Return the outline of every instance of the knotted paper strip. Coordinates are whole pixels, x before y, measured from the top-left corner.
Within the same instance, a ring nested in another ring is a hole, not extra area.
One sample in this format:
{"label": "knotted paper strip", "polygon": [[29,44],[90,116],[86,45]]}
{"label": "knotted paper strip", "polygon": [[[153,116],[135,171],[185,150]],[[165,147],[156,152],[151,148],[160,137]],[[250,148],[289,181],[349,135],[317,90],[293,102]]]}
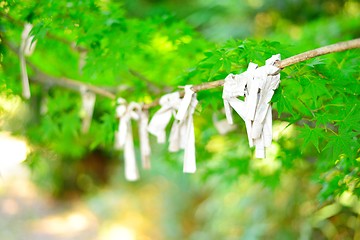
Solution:
{"label": "knotted paper strip", "polygon": [[[255,154],[257,158],[265,158],[265,147],[271,146],[272,138],[272,115],[270,102],[275,90],[278,86],[280,82],[280,78],[279,69],[274,66],[275,62],[280,60],[280,55],[276,54],[266,61],[266,65],[258,68],[256,64],[250,63],[247,71],[239,75],[230,74],[226,77],[224,85],[223,94],[224,104],[227,118],[229,123],[233,122],[231,114],[231,110],[230,106],[236,111],[245,122],[250,146],[256,146]],[[236,97],[245,96],[245,101],[241,101]]]}
{"label": "knotted paper strip", "polygon": [[247,133],[250,147],[254,146],[253,145],[253,141],[251,137],[251,121],[246,118],[248,106],[245,99],[245,102],[237,98],[237,97],[246,95],[248,82],[253,79],[255,70],[257,68],[257,64],[249,63],[247,71],[244,72],[238,75],[230,74],[225,78],[224,86],[223,91],[223,97],[226,116],[227,120],[228,120],[229,124],[233,124],[232,113],[232,107],[244,121],[246,126]]}
{"label": "knotted paper strip", "polygon": [[81,114],[80,114],[82,118],[82,133],[87,133],[90,127],[94,109],[95,104],[96,100],[96,94],[87,90],[86,88],[81,88],[80,93],[81,91],[82,105]]}
{"label": "knotted paper strip", "polygon": [[140,116],[136,113],[141,110],[141,106],[139,104],[131,102],[127,107],[125,100],[118,98],[118,106],[116,109],[116,114],[119,119],[120,117],[119,129],[116,133],[115,140],[115,148],[124,150],[125,170],[125,178],[129,181],[135,181],[139,179],[139,174],[136,162],[134,146],[132,133],[131,120],[132,119],[138,120]]}
{"label": "knotted paper strip", "polygon": [[22,83],[22,94],[24,98],[29,99],[31,95],[30,90],[29,81],[26,66],[26,61],[25,56],[31,56],[34,51],[36,45],[36,41],[32,42],[34,37],[29,35],[31,31],[32,27],[32,24],[27,23],[24,25],[24,29],[21,35],[21,43],[19,51],[19,56],[21,73]]}
{"label": "knotted paper strip", "polygon": [[161,97],[159,103],[161,107],[154,115],[151,120],[148,126],[148,132],[156,136],[157,138],[158,143],[165,143],[166,135],[166,130],[165,132],[166,127],[170,121],[171,117],[176,115],[176,111],[179,107],[181,100],[179,92],[175,92],[173,93],[167,94]]}
{"label": "knotted paper strip", "polygon": [[227,120],[230,124],[234,124],[233,123],[232,115],[230,106],[245,120],[245,116],[247,111],[244,101],[239,100],[237,97],[241,96],[245,96],[246,87],[250,78],[252,80],[254,72],[257,67],[257,65],[253,63],[250,63],[247,70],[243,73],[239,75],[230,74],[225,78],[222,97],[224,101],[224,106]]}
{"label": "knotted paper strip", "polygon": [[173,124],[170,135],[169,151],[177,151],[180,149],[184,149],[184,159],[183,172],[188,173],[193,173],[196,171],[195,136],[194,132],[193,115],[198,102],[196,98],[196,93],[191,89],[192,85],[186,85],[185,88],[185,94],[182,100],[175,118],[177,119]]}
{"label": "knotted paper strip", "polygon": [[[280,81],[280,72],[279,68],[275,67],[275,62],[280,60],[280,54],[276,54],[278,55],[273,55],[270,59],[266,60],[266,65],[256,69],[254,77],[252,84],[249,89],[249,99],[253,99],[256,98],[256,106],[254,112],[251,108],[247,115],[248,119],[252,121],[251,138],[253,139],[256,150],[255,151],[255,156],[258,158],[265,158],[265,147],[270,147],[272,140],[272,108],[270,102],[276,88],[278,88]],[[256,97],[251,96],[251,94],[256,95]]]}

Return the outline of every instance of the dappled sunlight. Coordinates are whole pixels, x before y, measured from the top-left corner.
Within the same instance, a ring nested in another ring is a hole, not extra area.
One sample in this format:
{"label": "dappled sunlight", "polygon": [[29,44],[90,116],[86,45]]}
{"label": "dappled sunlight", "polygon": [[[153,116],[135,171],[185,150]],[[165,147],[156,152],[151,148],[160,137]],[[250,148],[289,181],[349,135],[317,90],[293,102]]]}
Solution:
{"label": "dappled sunlight", "polygon": [[226,149],[228,145],[228,143],[226,139],[226,137],[219,135],[220,136],[215,136],[211,137],[209,142],[208,142],[206,146],[206,150],[213,153],[225,151],[223,150]]}
{"label": "dappled sunlight", "polygon": [[289,138],[293,137],[295,133],[295,129],[293,125],[289,125],[289,123],[284,121],[274,121],[273,124],[273,141],[278,141],[281,137],[285,137]]}
{"label": "dappled sunlight", "polygon": [[345,4],[344,11],[347,15],[354,16],[359,16],[360,12],[360,3],[356,1],[347,1]]}
{"label": "dappled sunlight", "polygon": [[[271,175],[281,168],[282,165],[280,160],[278,158],[280,150],[281,152],[282,146],[278,142],[281,138],[290,139],[294,136],[295,132],[294,127],[286,122],[279,121],[275,121],[273,125],[273,141],[270,147],[266,148],[266,158],[262,159],[253,159],[251,162],[251,167],[255,170],[259,170],[262,174],[267,175]],[[288,140],[287,143],[292,144]]]}
{"label": "dappled sunlight", "polygon": [[152,47],[161,53],[167,53],[175,51],[177,48],[176,44],[175,46],[171,41],[170,42],[167,36],[163,36],[158,34],[153,37],[151,44]]}
{"label": "dappled sunlight", "polygon": [[328,205],[322,208],[316,212],[313,217],[313,222],[314,224],[318,224],[321,221],[331,217],[335,215],[340,212],[341,208],[341,205],[337,203],[333,203],[335,204]]}
{"label": "dappled sunlight", "polygon": [[101,234],[100,235],[100,240],[133,240],[137,239],[135,234],[134,231],[122,225],[111,224],[111,225],[105,227],[105,228]]}
{"label": "dappled sunlight", "polygon": [[77,210],[73,210],[68,212],[47,216],[39,220],[32,221],[31,225],[31,229],[35,232],[41,232],[42,234],[55,235],[63,235],[65,236],[69,234],[73,235],[75,233],[85,231],[89,229],[93,229],[97,227],[97,223],[96,218],[89,213],[87,213]]}
{"label": "dappled sunlight", "polygon": [[9,172],[14,171],[16,171],[16,169],[18,165],[19,164],[25,160],[30,150],[29,146],[27,145],[26,141],[22,140],[22,139],[11,136],[10,133],[6,132],[0,132],[0,154],[1,152],[0,161],[0,171],[1,175],[6,176]]}
{"label": "dappled sunlight", "polygon": [[29,111],[28,107],[26,105],[22,100],[20,96],[14,95],[10,95],[0,94],[0,127],[3,132],[4,130],[11,131],[15,131],[13,130],[19,131],[24,125],[27,121],[26,117],[28,117]]}
{"label": "dappled sunlight", "polygon": [[271,147],[266,148],[266,157],[262,159],[254,159],[251,161],[251,165],[254,170],[260,170],[262,174],[267,175],[271,175],[281,167],[281,163],[277,158],[277,154],[280,149],[279,145],[275,143],[272,143]]}
{"label": "dappled sunlight", "polygon": [[353,208],[356,212],[356,213],[360,215],[360,201],[352,192],[348,191],[344,191],[339,198],[339,202],[344,206]]}

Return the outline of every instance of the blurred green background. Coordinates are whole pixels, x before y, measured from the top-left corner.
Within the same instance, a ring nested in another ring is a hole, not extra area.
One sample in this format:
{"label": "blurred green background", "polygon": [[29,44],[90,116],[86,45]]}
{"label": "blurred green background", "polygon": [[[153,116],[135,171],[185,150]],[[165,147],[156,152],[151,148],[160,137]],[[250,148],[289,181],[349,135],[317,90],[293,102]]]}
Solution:
{"label": "blurred green background", "polygon": [[[360,37],[360,2],[352,0],[285,0],[281,1],[267,0],[195,0],[169,1],[161,0],[117,1],[113,0],[53,1],[44,0],[26,1],[0,0],[1,17],[0,130],[7,140],[11,134],[27,143],[27,157],[21,174],[4,181],[0,189],[1,239],[141,239],[207,239],[360,239],[359,162],[359,49],[325,56],[284,69],[281,73],[282,83],[273,100],[276,113],[273,117],[274,141],[266,159],[255,159],[248,145],[244,123],[236,117],[237,129],[224,135],[219,134],[213,123],[225,119],[220,88],[198,93],[199,105],[194,116],[196,138],[197,174],[182,174],[183,152],[169,153],[166,145],[157,144],[154,137],[150,138],[152,150],[152,170],[141,170],[141,180],[133,183],[124,181],[123,152],[113,150],[117,121],[114,115],[116,101],[98,96],[89,133],[81,133],[81,99],[78,92],[61,88],[52,83],[36,83],[36,71],[28,66],[32,95],[30,100],[22,100],[18,56],[11,49],[20,45],[20,37],[24,22],[31,22],[37,43],[35,54],[27,59],[41,71],[56,78],[65,77],[103,87],[130,101],[150,102],[182,85],[222,79],[230,72],[236,73],[243,72],[250,60],[260,64],[273,54],[281,53],[283,59],[304,51]],[[2,150],[0,171],[6,175],[7,167],[15,164],[26,157],[10,158],[23,148],[10,149],[3,140],[0,144]],[[136,152],[140,155],[137,127],[133,122]],[[82,49],[86,49],[85,65],[78,67],[82,59]]]}

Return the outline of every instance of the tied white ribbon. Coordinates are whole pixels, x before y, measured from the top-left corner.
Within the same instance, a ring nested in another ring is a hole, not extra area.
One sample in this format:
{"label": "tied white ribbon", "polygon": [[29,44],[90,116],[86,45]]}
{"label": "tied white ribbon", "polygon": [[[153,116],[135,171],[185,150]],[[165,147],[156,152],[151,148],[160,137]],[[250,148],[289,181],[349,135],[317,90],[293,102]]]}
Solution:
{"label": "tied white ribbon", "polygon": [[139,174],[136,162],[132,131],[131,123],[131,119],[139,120],[139,116],[137,112],[141,110],[141,106],[139,104],[132,102],[127,106],[125,100],[121,99],[118,99],[119,106],[116,109],[116,114],[119,119],[120,117],[119,128],[117,133],[116,131],[115,142],[115,149],[124,149],[125,171],[125,178],[129,181],[135,181],[139,179]]}
{"label": "tied white ribbon", "polygon": [[27,23],[24,25],[24,29],[21,35],[21,43],[19,51],[20,68],[21,72],[22,86],[22,94],[24,98],[29,99],[31,95],[30,90],[29,81],[26,66],[26,61],[25,56],[31,56],[34,51],[36,44],[37,41],[32,42],[34,37],[29,35],[31,31],[32,27],[32,24]]}
{"label": "tied white ribbon", "polygon": [[176,115],[176,111],[179,107],[181,100],[179,92],[175,92],[173,93],[167,94],[161,97],[159,103],[161,107],[154,115],[151,120],[148,126],[148,132],[156,136],[157,138],[158,143],[165,143],[166,135],[166,130],[165,132],[166,127],[170,121],[171,117]]}
{"label": "tied white ribbon", "polygon": [[[270,103],[272,97],[275,89],[279,86],[280,80],[279,68],[275,67],[274,65],[276,61],[280,61],[280,54],[276,54],[266,61],[266,65],[258,68],[256,64],[250,63],[247,71],[239,75],[229,74],[225,80],[223,92],[224,105],[228,122],[232,124],[233,123],[230,106],[236,111],[245,122],[250,147],[255,146],[255,156],[258,158],[265,158],[265,147],[270,147],[272,140],[272,109]],[[245,101],[241,101],[236,97],[245,96]]]}
{"label": "tied white ribbon", "polygon": [[175,117],[176,120],[174,122],[170,134],[169,152],[170,151],[174,152],[184,148],[184,159],[183,172],[188,173],[194,173],[196,170],[196,162],[195,139],[193,119],[193,114],[198,103],[195,92],[191,90],[192,85],[186,85],[185,88],[185,94],[180,104],[179,109]]}
{"label": "tied white ribbon", "polygon": [[96,94],[87,90],[86,88],[81,88],[80,91],[81,92],[82,104],[81,114],[80,114],[82,118],[82,131],[83,133],[87,133],[90,127],[94,109],[95,104],[96,100]]}

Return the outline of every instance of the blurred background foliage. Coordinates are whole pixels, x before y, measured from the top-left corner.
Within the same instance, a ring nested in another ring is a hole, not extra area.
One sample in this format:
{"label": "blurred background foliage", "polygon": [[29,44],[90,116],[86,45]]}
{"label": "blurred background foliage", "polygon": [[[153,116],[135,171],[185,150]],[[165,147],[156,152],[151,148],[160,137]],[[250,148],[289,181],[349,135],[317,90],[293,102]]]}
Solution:
{"label": "blurred background foliage", "polygon": [[[31,100],[22,100],[18,57],[10,46],[20,46],[20,37],[25,21],[34,24],[32,32],[38,41],[35,52],[28,60],[47,75],[69,78],[103,87],[130,101],[150,102],[182,85],[199,83],[223,78],[229,73],[241,73],[250,61],[263,65],[272,54],[281,53],[283,59],[304,51],[337,42],[360,37],[360,2],[351,0],[293,0],[277,1],[273,0],[173,1],[158,0],[120,1],[103,0],[59,1],[38,0],[34,1],[0,0],[1,17],[0,130],[28,137],[32,150],[26,162],[30,169],[33,181],[44,191],[59,199],[68,200],[81,197],[101,221],[104,230],[116,221],[134,230],[137,239],[360,239],[359,120],[359,49],[328,55],[291,66],[281,72],[281,85],[274,96],[274,142],[265,160],[255,159],[248,145],[244,124],[236,117],[236,130],[224,135],[219,134],[213,123],[224,119],[220,88],[198,93],[199,105],[195,114],[196,147],[198,170],[193,176],[182,174],[182,153],[168,154],[166,145],[159,145],[151,136],[152,166],[151,171],[141,171],[141,181],[134,183],[124,182],[122,153],[113,149],[113,136],[118,123],[114,115],[115,101],[98,95],[89,133],[81,133],[81,98],[78,92],[64,89],[49,82],[45,84],[31,83]],[[136,150],[139,156],[139,141],[134,133]],[[29,67],[30,80],[35,72]]]}

